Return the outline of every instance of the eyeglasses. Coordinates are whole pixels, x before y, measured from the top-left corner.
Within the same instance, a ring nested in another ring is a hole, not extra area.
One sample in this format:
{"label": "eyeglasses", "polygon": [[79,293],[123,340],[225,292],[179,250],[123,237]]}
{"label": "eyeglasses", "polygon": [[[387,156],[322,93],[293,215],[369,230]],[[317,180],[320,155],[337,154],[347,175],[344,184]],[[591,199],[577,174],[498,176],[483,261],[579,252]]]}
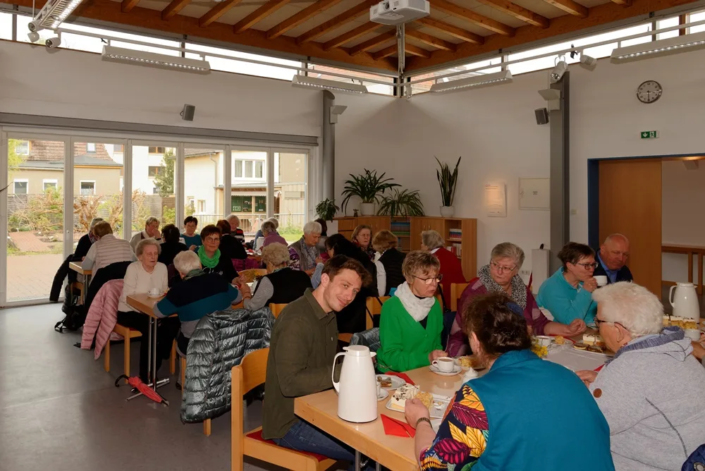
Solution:
{"label": "eyeglasses", "polygon": [[604,323],[611,324],[611,322],[605,321],[600,319],[596,317],[595,316],[594,321],[596,326],[599,330],[600,324]]}
{"label": "eyeglasses", "polygon": [[423,281],[425,285],[430,285],[434,283],[438,284],[442,281],[443,277],[443,275],[441,274],[434,278],[423,278],[416,276],[412,276],[415,278]]}
{"label": "eyeglasses", "polygon": [[510,272],[514,270],[515,270],[516,266],[502,266],[497,263],[493,261],[491,262],[490,263],[491,267],[495,269],[497,272],[502,273],[506,271]]}
{"label": "eyeglasses", "polygon": [[205,241],[215,242],[219,242],[220,238],[218,237],[206,237]]}
{"label": "eyeglasses", "polygon": [[598,267],[598,263],[594,262],[595,263],[578,263],[574,265],[576,265],[583,266],[586,270],[595,269]]}

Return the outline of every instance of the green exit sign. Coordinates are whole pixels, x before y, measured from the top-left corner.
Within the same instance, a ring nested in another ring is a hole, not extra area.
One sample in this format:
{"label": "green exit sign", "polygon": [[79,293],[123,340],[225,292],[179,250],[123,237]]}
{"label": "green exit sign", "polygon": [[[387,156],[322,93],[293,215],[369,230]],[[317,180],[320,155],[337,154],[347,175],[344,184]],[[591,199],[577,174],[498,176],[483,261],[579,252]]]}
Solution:
{"label": "green exit sign", "polygon": [[657,131],[643,131],[639,134],[641,135],[641,139],[654,139],[658,137],[658,135]]}

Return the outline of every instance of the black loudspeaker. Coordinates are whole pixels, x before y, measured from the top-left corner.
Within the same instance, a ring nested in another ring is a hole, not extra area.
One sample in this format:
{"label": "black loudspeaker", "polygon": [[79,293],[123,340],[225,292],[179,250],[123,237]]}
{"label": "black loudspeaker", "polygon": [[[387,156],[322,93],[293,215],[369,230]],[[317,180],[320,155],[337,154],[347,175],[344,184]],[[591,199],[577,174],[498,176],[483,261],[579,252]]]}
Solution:
{"label": "black loudspeaker", "polygon": [[535,112],[535,116],[537,124],[540,125],[547,124],[549,121],[549,114],[547,109],[546,108],[542,108],[540,109],[536,109]]}
{"label": "black loudspeaker", "polygon": [[193,121],[195,112],[195,106],[191,105],[185,104],[183,109],[181,113],[180,114],[183,120],[188,121]]}

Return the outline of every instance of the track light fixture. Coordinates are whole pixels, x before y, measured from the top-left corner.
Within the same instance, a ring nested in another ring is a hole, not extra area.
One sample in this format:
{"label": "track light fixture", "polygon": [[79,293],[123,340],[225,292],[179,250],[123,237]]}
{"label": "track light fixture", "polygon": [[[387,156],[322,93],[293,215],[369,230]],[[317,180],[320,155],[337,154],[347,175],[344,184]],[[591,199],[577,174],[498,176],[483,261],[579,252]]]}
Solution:
{"label": "track light fixture", "polygon": [[705,48],[705,32],[700,32],[651,42],[632,46],[617,48],[612,51],[611,60],[614,63],[622,63],[654,57],[668,55]]}
{"label": "track light fixture", "polygon": [[49,0],[42,8],[39,12],[28,25],[29,31],[36,32],[43,29],[57,29],[65,19],[81,4],[82,0]]}
{"label": "track light fixture", "polygon": [[567,65],[565,61],[561,59],[554,67],[551,71],[549,75],[550,83],[552,84],[556,83],[560,81],[567,70]]}
{"label": "track light fixture", "polygon": [[508,69],[500,72],[489,74],[482,74],[464,79],[457,80],[453,80],[446,82],[438,82],[432,85],[430,92],[444,92],[456,90],[464,88],[475,88],[511,82],[512,80],[512,74]]}
{"label": "track light fixture", "polygon": [[594,71],[597,65],[597,59],[581,52],[580,55],[580,61],[579,63],[580,67],[589,71]]}

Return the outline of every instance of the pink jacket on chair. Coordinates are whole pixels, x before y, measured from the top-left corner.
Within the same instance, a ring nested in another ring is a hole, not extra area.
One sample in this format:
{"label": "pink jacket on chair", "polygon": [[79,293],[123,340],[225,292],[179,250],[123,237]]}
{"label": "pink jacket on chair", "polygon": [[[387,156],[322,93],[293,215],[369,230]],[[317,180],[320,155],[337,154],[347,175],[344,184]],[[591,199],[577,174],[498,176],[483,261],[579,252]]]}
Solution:
{"label": "pink jacket on chair", "polygon": [[97,293],[90,307],[83,329],[81,345],[81,349],[90,350],[94,337],[96,337],[96,343],[93,357],[97,360],[100,356],[104,347],[108,340],[117,322],[118,302],[123,290],[124,281],[120,279],[106,282]]}

